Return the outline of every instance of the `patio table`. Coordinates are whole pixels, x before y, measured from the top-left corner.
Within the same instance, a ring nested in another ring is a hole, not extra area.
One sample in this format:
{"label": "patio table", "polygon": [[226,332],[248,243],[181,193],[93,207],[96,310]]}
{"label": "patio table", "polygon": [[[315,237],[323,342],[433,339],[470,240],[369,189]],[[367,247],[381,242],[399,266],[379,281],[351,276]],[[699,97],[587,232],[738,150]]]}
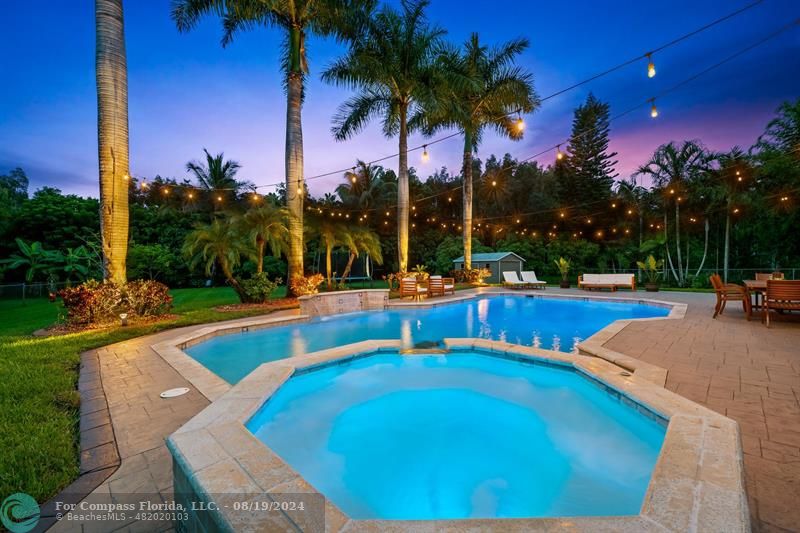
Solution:
{"label": "patio table", "polygon": [[743,280],[743,283],[753,296],[754,300],[751,305],[751,312],[753,308],[760,309],[763,304],[763,299],[765,295],[767,287],[767,280]]}

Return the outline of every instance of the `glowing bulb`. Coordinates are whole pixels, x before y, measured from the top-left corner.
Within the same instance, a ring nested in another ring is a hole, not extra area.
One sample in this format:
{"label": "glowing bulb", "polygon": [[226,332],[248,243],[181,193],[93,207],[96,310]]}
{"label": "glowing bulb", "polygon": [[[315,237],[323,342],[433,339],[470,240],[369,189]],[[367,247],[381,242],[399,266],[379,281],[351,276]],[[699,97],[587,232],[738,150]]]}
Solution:
{"label": "glowing bulb", "polygon": [[612,203],[611,206],[612,208],[616,208],[617,204],[616,203]]}
{"label": "glowing bulb", "polygon": [[448,197],[448,202],[452,202],[452,197]]}
{"label": "glowing bulb", "polygon": [[421,158],[422,162],[424,163],[428,162],[430,158],[429,154],[427,150],[427,145],[423,145],[423,152]]}
{"label": "glowing bulb", "polygon": [[390,213],[389,211],[386,211],[386,215],[387,217],[391,214]]}
{"label": "glowing bulb", "polygon": [[125,174],[124,173],[123,178],[125,181],[129,181],[130,178],[129,174]]}
{"label": "glowing bulb", "polygon": [[496,186],[497,185],[497,181],[495,180],[492,181],[492,186]]}
{"label": "glowing bulb", "polygon": [[629,215],[633,214],[633,211],[629,209],[627,212],[628,216]]}
{"label": "glowing bulb", "polygon": [[560,213],[560,217],[563,218],[565,218],[565,213],[561,212],[563,213]]}
{"label": "glowing bulb", "polygon": [[351,178],[352,183],[355,184],[357,181],[357,179],[355,175],[354,174]]}
{"label": "glowing bulb", "polygon": [[658,111],[656,106],[654,100],[652,100],[652,103],[650,115],[653,119],[654,118],[658,117]]}
{"label": "glowing bulb", "polygon": [[656,71],[655,66],[652,60],[651,54],[647,53],[648,63],[648,68],[647,73],[649,78],[653,78],[656,74]]}
{"label": "glowing bulb", "polygon": [[194,196],[192,192],[189,192],[187,196],[188,196],[189,199],[193,199]]}
{"label": "glowing bulb", "polygon": [[217,196],[217,201],[222,201],[222,197],[221,196]]}
{"label": "glowing bulb", "polygon": [[561,152],[560,147],[560,145],[558,145],[557,150],[556,159],[558,160],[562,160],[564,156],[563,152]]}
{"label": "glowing bulb", "polygon": [[301,185],[298,185],[297,189],[296,190],[297,194],[303,194],[303,189]]}
{"label": "glowing bulb", "polygon": [[520,132],[524,131],[525,127],[525,123],[521,116],[520,114],[516,122],[516,128],[518,132]]}
{"label": "glowing bulb", "polygon": [[163,187],[163,194],[168,195],[170,191],[169,192],[169,188],[165,187],[164,189]]}
{"label": "glowing bulb", "polygon": [[147,188],[147,183],[144,181],[142,181],[141,184],[141,189],[143,190]]}

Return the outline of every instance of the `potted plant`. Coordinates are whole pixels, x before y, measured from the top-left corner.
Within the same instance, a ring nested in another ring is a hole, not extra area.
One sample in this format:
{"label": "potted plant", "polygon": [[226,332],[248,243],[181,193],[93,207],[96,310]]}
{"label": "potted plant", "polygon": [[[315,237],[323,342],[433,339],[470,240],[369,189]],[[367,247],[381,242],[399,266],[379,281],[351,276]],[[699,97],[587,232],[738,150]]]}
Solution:
{"label": "potted plant", "polygon": [[663,260],[656,260],[653,255],[649,255],[644,261],[637,261],[637,265],[645,274],[647,281],[645,284],[646,291],[651,292],[658,292],[659,288],[658,282],[661,274],[660,270],[663,265]]}
{"label": "potted plant", "polygon": [[562,278],[560,284],[560,288],[569,288],[570,284],[568,276],[570,269],[570,262],[561,256],[558,260],[553,260]]}

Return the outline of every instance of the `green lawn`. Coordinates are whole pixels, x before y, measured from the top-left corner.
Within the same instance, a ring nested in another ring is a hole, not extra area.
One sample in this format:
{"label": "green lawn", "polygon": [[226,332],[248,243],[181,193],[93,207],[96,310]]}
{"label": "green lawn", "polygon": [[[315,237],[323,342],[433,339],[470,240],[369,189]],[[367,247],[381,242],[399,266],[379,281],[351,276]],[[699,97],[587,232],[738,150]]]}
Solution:
{"label": "green lawn", "polygon": [[238,299],[231,288],[185,289],[173,290],[175,319],[152,324],[40,338],[29,335],[35,330],[53,324],[58,317],[60,305],[43,300],[0,300],[0,433],[0,498],[15,492],[26,492],[42,503],[76,478],[78,471],[78,404],[77,385],[79,354],[90,349],[169,328],[200,323],[231,319],[263,313],[263,310],[221,313],[213,310],[214,306],[237,303]]}

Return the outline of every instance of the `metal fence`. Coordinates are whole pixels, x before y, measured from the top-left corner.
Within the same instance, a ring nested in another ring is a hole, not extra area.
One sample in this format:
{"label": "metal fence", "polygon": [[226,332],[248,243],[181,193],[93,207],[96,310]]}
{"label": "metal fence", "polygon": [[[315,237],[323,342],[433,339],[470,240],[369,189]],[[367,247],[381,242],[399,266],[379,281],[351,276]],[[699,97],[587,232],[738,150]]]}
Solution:
{"label": "metal fence", "polygon": [[0,299],[18,299],[41,298],[47,298],[51,292],[55,292],[69,285],[65,282],[57,282],[55,283],[38,283],[0,284]]}

